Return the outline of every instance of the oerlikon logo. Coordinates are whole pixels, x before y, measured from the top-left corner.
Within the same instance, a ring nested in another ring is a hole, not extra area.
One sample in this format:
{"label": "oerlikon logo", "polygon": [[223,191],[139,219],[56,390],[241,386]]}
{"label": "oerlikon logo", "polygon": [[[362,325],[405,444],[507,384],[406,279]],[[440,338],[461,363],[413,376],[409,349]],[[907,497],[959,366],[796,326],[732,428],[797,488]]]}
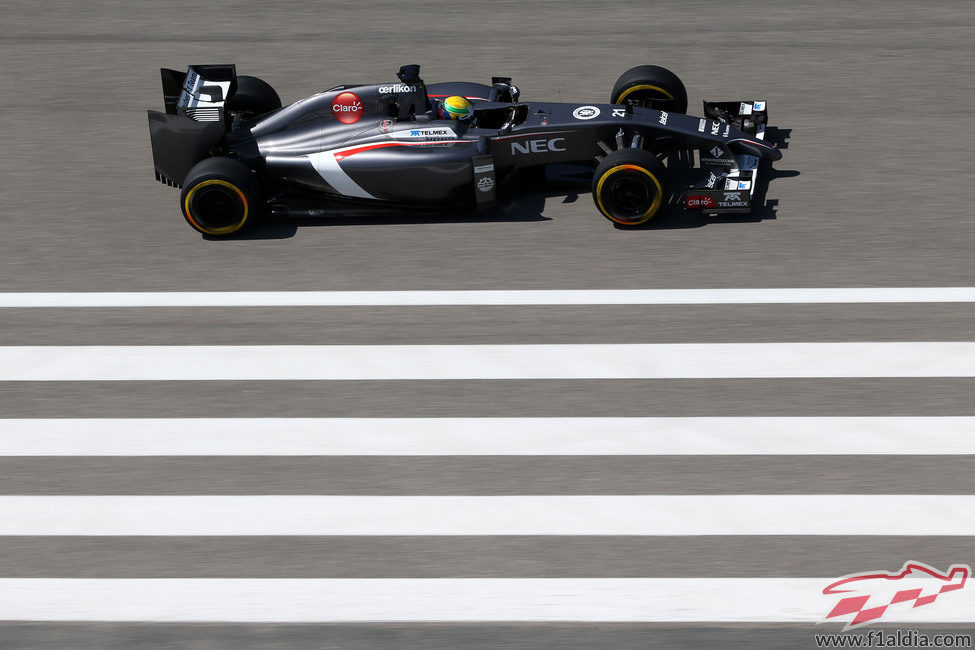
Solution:
{"label": "oerlikon logo", "polygon": [[337,96],[333,102],[332,111],[339,122],[346,124],[351,124],[356,122],[362,117],[363,111],[363,105],[359,96],[351,92],[343,92]]}
{"label": "oerlikon logo", "polygon": [[866,572],[845,576],[823,589],[822,594],[840,596],[840,599],[826,616],[825,620],[846,620],[845,630],[860,627],[872,623],[882,622],[882,617],[891,608],[916,608],[934,604],[939,597],[964,588],[971,573],[969,565],[953,564],[944,572],[919,562],[906,562],[899,572]]}

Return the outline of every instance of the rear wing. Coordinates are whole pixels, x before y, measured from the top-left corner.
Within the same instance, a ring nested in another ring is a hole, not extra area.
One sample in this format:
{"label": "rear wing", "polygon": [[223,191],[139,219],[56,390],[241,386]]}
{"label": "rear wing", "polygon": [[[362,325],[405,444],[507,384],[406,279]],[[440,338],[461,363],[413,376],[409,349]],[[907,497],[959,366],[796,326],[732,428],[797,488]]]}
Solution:
{"label": "rear wing", "polygon": [[[744,140],[728,142],[729,148],[704,148],[698,153],[702,168],[708,170],[708,175],[684,195],[684,207],[688,210],[701,210],[708,214],[735,213],[747,213],[752,211],[751,203],[758,183],[760,156],[763,152],[758,150],[760,143],[751,143]],[[758,141],[764,141],[768,121],[767,102],[763,100],[753,101],[703,102],[704,114],[709,118],[728,124]]]}
{"label": "rear wing", "polygon": [[235,93],[237,85],[236,65],[191,65],[185,73],[163,68],[161,72],[165,109],[167,114],[175,115],[181,111],[195,121],[218,121],[224,118],[223,111],[225,101]]}
{"label": "rear wing", "polygon": [[189,170],[198,162],[212,155],[214,146],[221,141],[228,129],[224,108],[225,102],[236,92],[237,80],[235,65],[191,65],[185,73],[165,68],[161,69],[161,77],[165,112],[148,110],[150,136],[156,180],[173,187],[181,187]]}

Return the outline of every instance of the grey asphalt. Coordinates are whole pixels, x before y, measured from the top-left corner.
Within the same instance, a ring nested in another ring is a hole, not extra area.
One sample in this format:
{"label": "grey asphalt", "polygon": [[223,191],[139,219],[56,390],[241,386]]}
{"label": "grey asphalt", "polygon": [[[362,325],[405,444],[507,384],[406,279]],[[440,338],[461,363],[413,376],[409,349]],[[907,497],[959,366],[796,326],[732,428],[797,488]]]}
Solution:
{"label": "grey asphalt", "polygon": [[[962,1],[779,4],[749,1],[570,3],[551,1],[459,3],[445,0],[257,4],[240,1],[44,5],[4,0],[0,46],[0,291],[501,289],[975,285],[975,184],[975,73],[971,52],[975,5]],[[420,62],[427,82],[512,75],[527,100],[606,101],[615,76],[632,65],[657,62],[681,74],[697,113],[701,99],[767,99],[774,124],[790,133],[759,217],[711,219],[668,215],[652,227],[626,233],[597,216],[589,195],[529,195],[486,217],[432,216],[284,220],[227,242],[202,238],[182,222],[176,192],[153,180],[144,110],[162,106],[156,68],[226,61],[272,82],[286,102],[345,81],[390,79],[401,64]],[[0,577],[830,577],[867,569],[896,568],[909,558],[942,565],[975,560],[975,538],[845,537],[719,538],[64,538],[0,537]],[[572,307],[0,310],[0,345],[528,343],[974,340],[975,310],[969,305],[650,306]],[[868,457],[838,457],[558,458],[164,458],[0,458],[1,494],[220,493],[468,494],[673,493],[683,480],[701,493],[972,493],[972,457]],[[0,382],[0,417],[393,417],[787,415],[975,415],[975,379],[929,379],[349,382]],[[813,634],[833,628],[789,625],[387,625],[157,625],[0,623],[0,647],[813,647]]]}
{"label": "grey asphalt", "polygon": [[69,494],[85,495],[314,494],[351,495],[481,495],[807,494],[975,494],[975,457],[969,456],[852,456],[742,456],[422,456],[400,457],[366,456],[292,457],[0,457],[0,494],[46,495]]}
{"label": "grey asphalt", "polygon": [[925,560],[935,566],[947,566],[972,553],[970,538],[949,536],[876,536],[556,536],[241,536],[171,537],[167,536],[27,537],[0,538],[0,570],[6,578],[503,578],[760,578],[823,577],[829,584],[835,576],[861,571],[864,566],[899,566],[923,547]]}
{"label": "grey asphalt", "polygon": [[975,341],[975,304],[923,304],[813,305],[705,305],[460,307],[182,308],[0,309],[0,345],[314,345],[326,342],[333,345],[441,344],[701,343],[891,341]]}

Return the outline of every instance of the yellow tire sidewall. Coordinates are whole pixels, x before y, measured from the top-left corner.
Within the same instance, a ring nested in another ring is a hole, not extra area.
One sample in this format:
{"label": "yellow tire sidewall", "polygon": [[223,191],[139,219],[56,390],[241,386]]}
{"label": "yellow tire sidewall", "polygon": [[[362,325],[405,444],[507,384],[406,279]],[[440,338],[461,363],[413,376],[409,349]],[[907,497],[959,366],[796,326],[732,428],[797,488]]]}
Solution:
{"label": "yellow tire sidewall", "polygon": [[675,99],[672,93],[658,86],[647,84],[639,84],[630,87],[623,91],[617,99],[615,103],[618,104],[623,104],[627,97],[633,92],[645,90],[652,90],[660,93],[670,100],[675,100]]}
{"label": "yellow tire sidewall", "polygon": [[[632,164],[622,164],[611,168],[601,175],[596,187],[596,202],[601,213],[607,218],[622,225],[637,225],[645,223],[654,217],[661,207],[663,200],[663,188],[661,183],[653,173],[642,167]],[[641,215],[634,221],[625,221],[613,216],[606,208],[603,202],[602,190],[605,182],[613,175],[622,172],[639,172],[645,174],[651,179],[657,190],[656,195],[649,209]]]}
{"label": "yellow tire sidewall", "polygon": [[[183,208],[184,214],[191,225],[199,231],[205,234],[218,236],[231,234],[243,228],[249,218],[249,205],[247,199],[242,190],[232,183],[221,179],[208,179],[201,182],[192,187],[185,197]],[[218,228],[207,228],[200,224],[192,214],[190,208],[191,201],[195,193],[201,188],[213,185],[218,185],[228,188],[237,194],[244,207],[243,215],[240,221],[235,224]]]}

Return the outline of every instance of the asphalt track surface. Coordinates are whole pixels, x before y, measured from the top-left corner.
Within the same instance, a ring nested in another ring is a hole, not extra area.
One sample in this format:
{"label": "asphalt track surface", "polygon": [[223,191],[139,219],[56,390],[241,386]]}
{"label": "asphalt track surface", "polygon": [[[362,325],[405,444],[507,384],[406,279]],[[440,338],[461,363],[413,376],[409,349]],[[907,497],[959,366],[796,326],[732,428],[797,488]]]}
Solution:
{"label": "asphalt track surface", "polygon": [[[969,2],[809,3],[634,2],[350,3],[127,3],[46,6],[8,0],[2,4],[0,87],[0,291],[210,291],[974,286],[975,69],[969,56],[975,9]],[[773,124],[788,131],[788,144],[766,196],[775,203],[753,217],[712,219],[667,215],[657,226],[620,231],[597,215],[589,195],[529,195],[486,217],[427,216],[283,220],[226,242],[202,238],[182,223],[176,192],[153,181],[144,109],[162,106],[156,68],[225,61],[271,82],[286,102],[342,82],[391,79],[400,64],[420,62],[427,82],[511,75],[526,100],[605,101],[618,73],[640,63],[660,63],[681,74],[697,113],[701,99],[767,99]],[[0,536],[0,578],[826,578],[918,560],[940,567],[975,560],[974,536],[249,536]],[[822,456],[380,456],[0,457],[0,495],[274,495],[973,494],[973,455],[836,455]],[[0,310],[0,345],[417,345],[974,341],[974,304],[918,304],[8,309]],[[895,378],[552,380],[0,382],[0,418],[248,417],[974,416],[975,380],[969,377]],[[0,646],[415,647],[811,647],[815,624],[611,623],[46,623],[0,622]]]}

